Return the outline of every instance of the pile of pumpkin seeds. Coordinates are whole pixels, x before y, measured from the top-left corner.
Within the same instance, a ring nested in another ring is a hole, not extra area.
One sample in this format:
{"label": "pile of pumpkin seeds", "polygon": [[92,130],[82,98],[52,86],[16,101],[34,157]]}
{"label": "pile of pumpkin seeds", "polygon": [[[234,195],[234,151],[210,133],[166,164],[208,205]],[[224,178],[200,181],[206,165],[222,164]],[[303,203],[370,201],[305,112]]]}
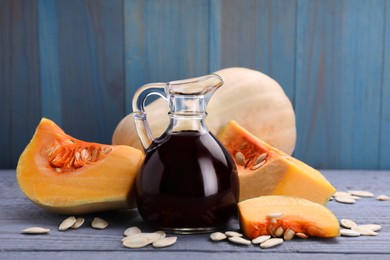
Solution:
{"label": "pile of pumpkin seeds", "polygon": [[343,229],[340,229],[340,234],[343,236],[355,237],[360,236],[375,236],[379,233],[377,233],[381,228],[381,226],[377,224],[370,224],[358,225],[353,221],[349,219],[341,219],[340,221],[340,225]]}
{"label": "pile of pumpkin seeds", "polygon": [[165,232],[161,231],[158,231],[150,233],[142,233],[138,227],[128,227],[124,232],[124,236],[125,236],[122,240],[122,246],[129,248],[140,248],[145,247],[151,244],[155,248],[161,248],[170,246],[176,243],[177,239],[175,236],[167,237]]}

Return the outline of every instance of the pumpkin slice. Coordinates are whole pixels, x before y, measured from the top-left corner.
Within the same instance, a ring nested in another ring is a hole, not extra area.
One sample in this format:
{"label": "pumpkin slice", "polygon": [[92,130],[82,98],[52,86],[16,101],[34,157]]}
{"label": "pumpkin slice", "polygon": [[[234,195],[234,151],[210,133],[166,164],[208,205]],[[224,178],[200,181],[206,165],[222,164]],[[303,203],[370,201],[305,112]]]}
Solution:
{"label": "pumpkin slice", "polygon": [[126,146],[115,146],[81,141],[68,135],[51,120],[43,118],[38,126],[32,139],[19,158],[17,169],[17,180],[20,188],[27,197],[39,206],[53,212],[65,214],[78,214],[129,207],[133,202],[132,194],[135,182],[136,175],[143,159],[143,154],[140,150]]}
{"label": "pumpkin slice", "polygon": [[281,227],[283,232],[289,229],[297,233],[302,233],[310,237],[318,237],[329,238],[339,236],[339,224],[337,219],[331,211],[322,205],[310,201],[302,198],[288,196],[274,195],[249,199],[238,203],[239,221],[241,229],[246,237],[252,239],[261,235],[269,235],[276,236],[275,232]]}
{"label": "pumpkin slice", "polygon": [[305,198],[311,201],[325,205],[336,190],[319,171],[292,157],[272,146],[262,141],[242,127],[235,121],[231,121],[220,131],[217,137],[232,156],[236,164],[239,177],[239,201],[260,196],[269,195],[287,195]]}
{"label": "pumpkin slice", "polygon": [[[208,104],[206,109],[208,113],[206,120],[206,126],[213,134],[217,134],[220,129],[233,119],[238,122],[256,136],[261,137],[265,142],[269,143],[288,154],[292,154],[296,141],[296,136],[295,115],[291,102],[284,92],[281,86],[274,80],[268,76],[258,71],[245,68],[234,67],[236,68],[228,68],[215,72],[222,78],[224,82],[223,86],[214,93]],[[146,106],[148,121],[152,132],[155,137],[159,136],[166,130],[169,123],[168,109],[168,105],[164,99],[160,98]],[[136,132],[132,113],[121,120],[114,131],[112,139],[112,144],[123,144],[142,149],[139,139]]]}

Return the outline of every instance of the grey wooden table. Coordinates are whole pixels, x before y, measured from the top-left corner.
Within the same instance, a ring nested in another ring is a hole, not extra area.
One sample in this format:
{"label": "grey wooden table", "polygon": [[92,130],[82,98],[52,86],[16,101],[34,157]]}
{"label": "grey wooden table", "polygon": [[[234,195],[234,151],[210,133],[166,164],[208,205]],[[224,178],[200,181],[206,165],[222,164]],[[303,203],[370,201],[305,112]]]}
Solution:
{"label": "grey wooden table", "polygon": [[[32,204],[22,193],[19,189],[15,178],[15,170],[0,170],[0,259],[20,259],[24,258],[35,259],[73,259],[77,258],[84,259],[194,259],[257,259],[264,257],[271,259],[333,259],[342,257],[344,259],[390,259],[390,201],[378,201],[373,198],[365,198],[352,205],[341,204],[331,200],[327,205],[335,214],[338,219],[347,218],[354,220],[359,224],[366,224],[373,223],[383,225],[378,235],[374,237],[364,236],[351,238],[347,237],[340,237],[332,239],[296,239],[288,241],[277,247],[265,250],[255,246],[241,246],[225,242],[210,242],[208,234],[192,235],[178,235],[178,240],[176,244],[170,247],[159,249],[148,247],[140,249],[129,249],[122,247],[121,242],[125,228],[136,225],[146,232],[152,230],[145,226],[136,210],[127,210],[88,215],[84,216],[88,222],[79,230],[57,231],[58,226],[66,216],[59,215],[47,212]],[[377,195],[382,194],[390,195],[390,171],[350,171],[328,170],[322,172],[338,190],[355,189],[362,189],[370,191]],[[32,226],[40,226],[50,228],[50,233],[46,235],[25,235],[18,233],[23,229]],[[98,230],[90,228],[90,222],[96,215],[109,221],[109,228],[102,230]],[[239,227],[236,216],[230,222],[228,229],[237,231]]]}

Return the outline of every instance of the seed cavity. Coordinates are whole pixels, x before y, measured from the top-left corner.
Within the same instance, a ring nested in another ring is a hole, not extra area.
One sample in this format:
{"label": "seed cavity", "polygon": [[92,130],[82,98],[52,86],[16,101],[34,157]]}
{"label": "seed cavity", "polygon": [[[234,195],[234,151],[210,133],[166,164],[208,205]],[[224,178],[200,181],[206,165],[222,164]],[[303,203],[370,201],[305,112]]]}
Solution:
{"label": "seed cavity", "polygon": [[224,240],[228,237],[223,233],[221,232],[215,232],[211,234],[210,235],[210,239],[213,241],[219,241]]}
{"label": "seed cavity", "polygon": [[272,238],[268,240],[267,240],[264,242],[260,244],[260,248],[265,249],[269,248],[274,247],[283,243],[283,239],[281,238]]}
{"label": "seed cavity", "polygon": [[69,217],[62,221],[62,222],[59,226],[58,230],[63,231],[64,231],[72,227],[76,222],[76,218],[73,216],[71,216]]}
{"label": "seed cavity", "polygon": [[26,234],[45,234],[49,233],[50,229],[39,227],[32,227],[24,229],[19,233]]}
{"label": "seed cavity", "polygon": [[91,224],[92,227],[96,229],[104,229],[108,226],[108,222],[101,218],[97,217],[95,217]]}

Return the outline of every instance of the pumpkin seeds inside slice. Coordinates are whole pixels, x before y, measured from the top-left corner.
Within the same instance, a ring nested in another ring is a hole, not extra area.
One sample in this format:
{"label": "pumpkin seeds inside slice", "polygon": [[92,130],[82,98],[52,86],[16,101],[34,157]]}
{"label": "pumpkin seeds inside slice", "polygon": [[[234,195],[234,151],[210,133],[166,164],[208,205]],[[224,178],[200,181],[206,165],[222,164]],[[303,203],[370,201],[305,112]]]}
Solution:
{"label": "pumpkin seeds inside slice", "polygon": [[73,216],[66,218],[60,225],[58,229],[58,230],[63,231],[68,229],[76,223],[76,218]]}
{"label": "pumpkin seeds inside slice", "polygon": [[138,227],[134,226],[135,227],[130,227],[125,230],[124,233],[125,236],[129,236],[141,233],[141,231]]}
{"label": "pumpkin seeds inside slice", "polygon": [[84,218],[80,217],[78,218],[76,218],[76,222],[69,228],[73,229],[77,229],[79,228],[84,224],[85,220]]}
{"label": "pumpkin seeds inside slice", "polygon": [[342,229],[341,228],[340,233],[341,236],[356,237],[360,236],[360,233],[356,231],[349,229]]}
{"label": "pumpkin seeds inside slice", "polygon": [[307,237],[309,236],[304,233],[299,232],[294,235],[300,238],[304,239],[309,238]]}
{"label": "pumpkin seeds inside slice", "polygon": [[251,243],[251,241],[238,236],[234,236],[232,237],[228,237],[228,239],[229,241],[237,244],[246,245],[250,245]]}
{"label": "pumpkin seeds inside slice", "polygon": [[50,229],[39,227],[32,227],[24,229],[19,233],[26,234],[45,234],[49,233]]}
{"label": "pumpkin seeds inside slice", "polygon": [[269,235],[262,235],[258,237],[256,237],[256,238],[252,240],[252,244],[260,244],[271,238],[271,236]]}
{"label": "pumpkin seeds inside slice", "polygon": [[241,166],[245,166],[246,162],[244,154],[241,152],[237,152],[235,155],[235,159],[237,164]]}
{"label": "pumpkin seeds inside slice", "polygon": [[340,222],[340,224],[342,227],[351,229],[353,227],[358,225],[353,221],[349,219],[341,219]]}
{"label": "pumpkin seeds inside slice", "polygon": [[274,233],[275,237],[282,237],[284,233],[284,231],[283,227],[278,227],[275,231]]}
{"label": "pumpkin seeds inside slice", "polygon": [[293,239],[295,235],[295,231],[292,230],[288,228],[284,233],[283,238],[286,241],[291,240]]}
{"label": "pumpkin seeds inside slice", "polygon": [[370,197],[374,197],[374,194],[370,192],[361,190],[348,190],[348,193],[352,194],[350,195],[354,195],[356,196],[370,198]]}
{"label": "pumpkin seeds inside slice", "polygon": [[96,229],[104,229],[108,226],[108,222],[103,219],[99,218],[100,217],[95,217],[91,224],[92,227]]}
{"label": "pumpkin seeds inside slice", "polygon": [[235,231],[226,231],[225,234],[226,236],[231,237],[241,237],[244,235],[240,233]]}
{"label": "pumpkin seeds inside slice", "polygon": [[273,247],[279,245],[283,243],[283,239],[281,238],[272,238],[268,240],[267,240],[259,245],[263,249],[265,249]]}
{"label": "pumpkin seeds inside slice", "polygon": [[172,245],[176,243],[177,239],[177,237],[164,237],[152,243],[153,247],[158,248],[167,247]]}
{"label": "pumpkin seeds inside slice", "polygon": [[210,235],[210,239],[213,241],[219,241],[224,240],[228,237],[223,233],[221,232],[215,232],[211,234]]}

